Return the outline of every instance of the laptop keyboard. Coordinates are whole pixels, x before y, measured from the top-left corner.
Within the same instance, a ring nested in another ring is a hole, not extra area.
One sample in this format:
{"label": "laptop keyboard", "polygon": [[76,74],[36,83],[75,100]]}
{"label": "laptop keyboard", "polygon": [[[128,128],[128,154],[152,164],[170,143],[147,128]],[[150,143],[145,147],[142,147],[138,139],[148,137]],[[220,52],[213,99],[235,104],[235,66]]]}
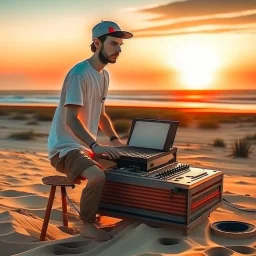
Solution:
{"label": "laptop keyboard", "polygon": [[120,154],[122,159],[127,158],[145,159],[148,159],[154,156],[160,155],[163,153],[160,151],[158,151],[150,149],[144,148],[146,149],[133,147],[123,146],[125,147],[115,147],[115,149],[117,149]]}

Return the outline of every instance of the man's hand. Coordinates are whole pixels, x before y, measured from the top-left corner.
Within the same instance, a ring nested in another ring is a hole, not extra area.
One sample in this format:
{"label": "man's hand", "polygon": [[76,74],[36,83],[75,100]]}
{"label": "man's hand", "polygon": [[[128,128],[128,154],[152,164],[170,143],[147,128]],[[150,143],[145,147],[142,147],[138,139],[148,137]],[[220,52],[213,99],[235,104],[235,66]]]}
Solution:
{"label": "man's hand", "polygon": [[108,146],[97,144],[92,150],[95,155],[100,155],[104,154],[108,156],[111,159],[116,159],[120,157],[120,153],[113,147],[112,146]]}
{"label": "man's hand", "polygon": [[111,146],[125,146],[126,144],[122,141],[119,139],[115,139],[111,142]]}

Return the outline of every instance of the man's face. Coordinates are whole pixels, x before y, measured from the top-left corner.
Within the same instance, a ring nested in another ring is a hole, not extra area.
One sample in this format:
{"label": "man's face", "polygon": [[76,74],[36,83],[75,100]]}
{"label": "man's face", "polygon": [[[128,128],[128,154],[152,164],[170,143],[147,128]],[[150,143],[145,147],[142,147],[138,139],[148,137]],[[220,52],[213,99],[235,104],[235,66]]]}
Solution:
{"label": "man's face", "polygon": [[117,38],[109,36],[108,35],[106,39],[104,42],[101,46],[99,54],[103,55],[108,61],[110,63],[115,63],[117,58],[119,55],[121,51],[121,46],[123,43],[123,39],[121,38]]}

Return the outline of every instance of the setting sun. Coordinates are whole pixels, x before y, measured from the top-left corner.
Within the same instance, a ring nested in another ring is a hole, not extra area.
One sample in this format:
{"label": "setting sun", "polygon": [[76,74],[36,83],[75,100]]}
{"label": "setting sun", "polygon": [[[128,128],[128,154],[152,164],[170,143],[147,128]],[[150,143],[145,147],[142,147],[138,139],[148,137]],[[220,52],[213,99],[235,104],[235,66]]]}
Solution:
{"label": "setting sun", "polygon": [[210,49],[197,44],[192,44],[185,47],[176,52],[174,59],[174,65],[178,72],[180,81],[187,89],[209,89],[210,85],[214,78],[217,68],[219,68],[219,61],[217,55]]}

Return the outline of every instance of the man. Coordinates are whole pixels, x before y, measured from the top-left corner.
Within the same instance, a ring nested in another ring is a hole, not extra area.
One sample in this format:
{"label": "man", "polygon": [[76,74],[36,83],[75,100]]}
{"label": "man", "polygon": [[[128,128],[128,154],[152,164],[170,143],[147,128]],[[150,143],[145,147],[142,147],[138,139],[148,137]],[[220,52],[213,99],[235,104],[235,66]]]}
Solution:
{"label": "man", "polygon": [[[92,40],[91,49],[94,54],[88,59],[75,65],[68,73],[64,81],[60,98],[60,102],[55,112],[52,123],[48,140],[48,146],[49,158],[53,167],[58,171],[66,174],[69,180],[76,183],[81,178],[87,179],[87,186],[83,189],[80,201],[80,218],[83,222],[81,234],[82,236],[95,239],[99,241],[104,241],[112,238],[108,232],[98,229],[94,225],[98,209],[105,180],[105,175],[100,165],[95,161],[90,153],[91,151],[96,157],[102,154],[106,154],[111,159],[117,159],[120,155],[114,146],[118,146],[124,144],[119,138],[113,127],[112,123],[105,111],[104,101],[106,97],[109,85],[109,73],[103,68],[109,63],[115,63],[121,51],[121,47],[123,40],[133,37],[131,33],[121,30],[119,26],[115,23],[110,21],[103,21],[92,28]],[[112,144],[111,146],[99,144],[96,140],[98,127],[109,137]]]}

